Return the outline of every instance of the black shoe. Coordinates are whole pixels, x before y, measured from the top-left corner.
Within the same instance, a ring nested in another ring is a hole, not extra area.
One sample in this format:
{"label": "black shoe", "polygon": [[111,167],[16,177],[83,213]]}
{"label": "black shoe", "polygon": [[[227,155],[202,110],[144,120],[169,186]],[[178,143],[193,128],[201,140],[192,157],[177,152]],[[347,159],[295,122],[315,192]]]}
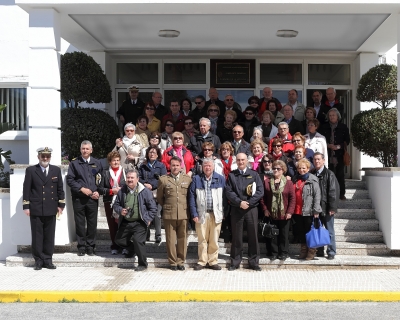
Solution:
{"label": "black shoe", "polygon": [[185,266],[183,265],[178,265],[177,268],[178,270],[183,271],[185,270]]}
{"label": "black shoe", "polygon": [[239,268],[233,265],[230,265],[229,269],[227,270],[230,271],[234,271],[238,269]]}
{"label": "black shoe", "polygon": [[221,266],[220,266],[217,264],[213,265],[208,267],[213,270],[217,270],[217,271],[222,269]]}
{"label": "black shoe", "polygon": [[54,264],[50,263],[49,264],[45,264],[44,263],[43,268],[50,269],[56,269],[56,266]]}
{"label": "black shoe", "polygon": [[94,256],[95,255],[94,250],[94,248],[90,247],[86,249],[86,254],[89,256]]}
{"label": "black shoe", "polygon": [[193,269],[193,270],[198,271],[204,269],[204,266],[199,264],[196,264]]}
{"label": "black shoe", "polygon": [[79,250],[78,251],[77,255],[79,256],[83,256],[87,253],[86,252],[83,248],[83,250],[81,249]]}
{"label": "black shoe", "polygon": [[36,270],[37,271],[42,269],[42,264],[40,263],[35,263],[34,270]]}
{"label": "black shoe", "polygon": [[155,239],[155,243],[157,244],[161,243],[162,239],[161,236],[157,236]]}
{"label": "black shoe", "polygon": [[318,250],[316,256],[319,257],[324,257],[324,252],[318,252]]}
{"label": "black shoe", "polygon": [[333,255],[328,255],[327,259],[330,260],[336,259],[335,258],[335,256]]}
{"label": "black shoe", "polygon": [[255,271],[259,271],[263,270],[259,267],[261,266],[255,265],[257,266],[252,266],[249,268]]}
{"label": "black shoe", "polygon": [[136,271],[137,271],[137,272],[146,270],[148,268],[145,266],[140,265],[138,266],[133,270]]}
{"label": "black shoe", "polygon": [[136,255],[135,252],[131,252],[127,251],[129,252],[123,256],[126,258],[132,258]]}
{"label": "black shoe", "polygon": [[169,268],[173,271],[177,271],[177,266],[172,266]]}
{"label": "black shoe", "polygon": [[277,258],[277,256],[272,256],[268,259],[270,259],[270,261],[275,261]]}
{"label": "black shoe", "polygon": [[277,258],[282,261],[284,261],[289,257],[286,255],[278,255],[278,257]]}

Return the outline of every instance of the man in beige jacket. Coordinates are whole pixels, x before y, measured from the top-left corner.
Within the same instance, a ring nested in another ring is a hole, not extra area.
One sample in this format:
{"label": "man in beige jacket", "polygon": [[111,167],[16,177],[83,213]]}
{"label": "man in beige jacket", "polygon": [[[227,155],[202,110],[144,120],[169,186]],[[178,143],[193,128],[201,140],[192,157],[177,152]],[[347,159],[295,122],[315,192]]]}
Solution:
{"label": "man in beige jacket", "polygon": [[163,209],[163,218],[166,235],[166,240],[168,259],[172,270],[185,270],[184,261],[185,263],[187,248],[187,235],[188,211],[188,190],[192,179],[182,171],[182,161],[179,157],[173,156],[170,161],[170,167],[171,173],[160,177],[157,190],[157,199],[158,203]]}

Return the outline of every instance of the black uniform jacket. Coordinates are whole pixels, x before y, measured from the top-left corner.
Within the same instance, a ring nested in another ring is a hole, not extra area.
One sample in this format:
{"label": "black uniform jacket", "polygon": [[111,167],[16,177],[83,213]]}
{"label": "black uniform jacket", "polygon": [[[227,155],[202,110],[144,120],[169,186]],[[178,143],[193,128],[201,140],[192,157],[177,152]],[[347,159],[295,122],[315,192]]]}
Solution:
{"label": "black uniform jacket", "polygon": [[39,164],[26,168],[25,178],[23,186],[23,209],[30,209],[30,216],[48,216],[57,215],[57,207],[64,208],[65,206],[65,196],[63,188],[63,184],[60,167],[49,165],[48,174],[45,176]]}

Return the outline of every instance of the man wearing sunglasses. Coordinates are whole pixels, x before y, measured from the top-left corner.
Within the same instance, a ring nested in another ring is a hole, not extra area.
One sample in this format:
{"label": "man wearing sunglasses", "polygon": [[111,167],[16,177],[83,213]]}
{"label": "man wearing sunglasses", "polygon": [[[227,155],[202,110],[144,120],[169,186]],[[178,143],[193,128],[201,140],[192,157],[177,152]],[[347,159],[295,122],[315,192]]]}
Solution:
{"label": "man wearing sunglasses", "polygon": [[195,102],[196,108],[191,111],[190,111],[189,115],[193,120],[195,129],[198,129],[199,125],[199,120],[203,117],[207,117],[207,108],[205,108],[206,100],[205,102],[205,97],[201,95],[200,95],[195,98]]}
{"label": "man wearing sunglasses", "polygon": [[225,96],[224,103],[224,107],[220,109],[219,119],[219,123],[223,123],[224,121],[225,112],[229,110],[235,111],[237,116],[236,119],[237,122],[241,122],[245,119],[241,110],[240,105],[236,103],[233,96],[229,94]]}
{"label": "man wearing sunglasses", "polygon": [[34,270],[41,270],[42,268],[53,269],[57,268],[52,262],[52,256],[54,252],[54,242],[56,223],[56,215],[61,215],[65,205],[65,196],[63,188],[63,184],[60,167],[50,165],[52,148],[46,147],[37,149],[38,154],[39,164],[26,168],[25,178],[23,186],[23,211],[30,218],[32,242],[32,254],[35,260]]}

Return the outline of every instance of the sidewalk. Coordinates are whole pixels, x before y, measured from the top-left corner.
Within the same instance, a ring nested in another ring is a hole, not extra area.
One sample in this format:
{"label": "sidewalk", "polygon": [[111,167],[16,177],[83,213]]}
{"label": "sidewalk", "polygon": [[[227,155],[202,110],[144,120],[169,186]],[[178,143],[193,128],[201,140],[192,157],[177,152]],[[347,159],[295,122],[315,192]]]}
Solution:
{"label": "sidewalk", "polygon": [[333,269],[328,270],[308,269],[264,269],[261,273],[245,269],[229,272],[225,267],[220,271],[207,270],[195,271],[189,267],[184,271],[172,271],[166,268],[150,268],[143,272],[136,272],[129,268],[59,267],[55,270],[46,270],[36,271],[28,267],[7,267],[1,262],[0,302],[32,302],[36,301],[55,302],[62,300],[75,300],[81,302],[97,302],[192,301],[330,301],[400,301],[400,269]]}

